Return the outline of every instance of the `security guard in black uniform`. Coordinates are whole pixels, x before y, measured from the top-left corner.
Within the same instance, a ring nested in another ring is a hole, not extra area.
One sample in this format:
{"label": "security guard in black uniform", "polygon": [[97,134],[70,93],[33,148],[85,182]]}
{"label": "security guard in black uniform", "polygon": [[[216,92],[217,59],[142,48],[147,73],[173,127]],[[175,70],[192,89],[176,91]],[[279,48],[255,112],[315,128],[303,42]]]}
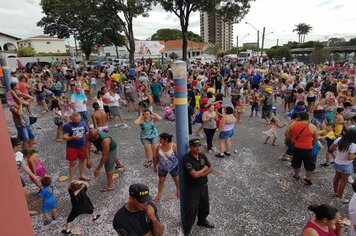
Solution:
{"label": "security guard in black uniform", "polygon": [[215,226],[206,219],[209,214],[209,199],[207,181],[208,183],[207,175],[212,173],[212,168],[210,163],[207,158],[204,154],[200,152],[201,146],[201,141],[198,139],[193,139],[189,141],[190,150],[188,154],[183,157],[183,165],[186,171],[185,180],[186,191],[185,196],[184,205],[185,219],[184,217],[183,227],[184,235],[187,236],[191,235],[191,229],[195,221],[197,214],[198,216],[198,220],[197,225],[203,227],[214,228]]}

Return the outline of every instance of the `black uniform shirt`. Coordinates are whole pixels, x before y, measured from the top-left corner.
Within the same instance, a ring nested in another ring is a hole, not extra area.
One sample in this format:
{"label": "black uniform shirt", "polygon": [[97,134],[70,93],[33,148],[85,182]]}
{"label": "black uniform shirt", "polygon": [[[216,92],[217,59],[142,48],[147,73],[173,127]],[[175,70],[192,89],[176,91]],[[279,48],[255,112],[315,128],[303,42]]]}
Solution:
{"label": "black uniform shirt", "polygon": [[204,168],[205,165],[209,167],[211,166],[211,165],[207,158],[205,154],[201,153],[199,153],[199,158],[197,159],[190,154],[190,152],[184,156],[183,159],[184,168],[186,169],[186,179],[185,177],[186,185],[187,187],[200,186],[204,186],[208,181],[208,180],[207,176],[197,177],[199,178],[193,178],[190,174],[189,172],[194,171],[192,170],[198,171]]}

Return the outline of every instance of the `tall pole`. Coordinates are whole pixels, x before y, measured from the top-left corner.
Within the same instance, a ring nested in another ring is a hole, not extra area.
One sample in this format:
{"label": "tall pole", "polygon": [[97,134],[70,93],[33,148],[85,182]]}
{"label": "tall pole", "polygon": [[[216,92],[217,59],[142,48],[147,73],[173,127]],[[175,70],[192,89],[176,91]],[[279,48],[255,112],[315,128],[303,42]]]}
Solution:
{"label": "tall pole", "polygon": [[238,36],[236,36],[236,43],[237,53],[237,55],[239,51],[238,47],[239,49],[239,45],[238,41],[239,43]]}
{"label": "tall pole", "polygon": [[279,39],[277,39],[277,43],[276,45],[277,47],[279,43]]}
{"label": "tall pole", "polygon": [[189,138],[188,129],[188,116],[187,93],[187,65],[185,61],[178,60],[173,63],[172,68],[174,80],[174,98],[176,121],[176,129],[179,169],[180,202],[181,218],[181,223],[184,224],[185,222],[185,207],[184,203],[185,199],[185,170],[183,164],[183,156],[188,153],[188,142]]}
{"label": "tall pole", "polygon": [[257,52],[259,49],[259,40],[260,42],[259,37],[260,32],[258,29],[257,31]]}
{"label": "tall pole", "polygon": [[261,50],[261,64],[263,61],[263,57],[262,59],[264,45],[265,35],[265,27],[263,27],[262,39]]}
{"label": "tall pole", "polygon": [[7,65],[6,53],[2,51],[1,53],[0,51],[0,62],[1,68],[3,72],[4,79],[6,91],[9,91],[10,89],[11,80],[10,77],[10,71]]}

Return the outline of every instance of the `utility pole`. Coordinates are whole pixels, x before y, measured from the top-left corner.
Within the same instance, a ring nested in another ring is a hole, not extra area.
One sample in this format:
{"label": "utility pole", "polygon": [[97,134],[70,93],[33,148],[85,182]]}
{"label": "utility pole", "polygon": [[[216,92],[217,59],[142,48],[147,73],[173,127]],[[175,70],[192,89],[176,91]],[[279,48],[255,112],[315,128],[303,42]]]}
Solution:
{"label": "utility pole", "polygon": [[277,43],[276,45],[277,47],[279,43],[279,39],[277,39]]}
{"label": "utility pole", "polygon": [[265,27],[263,27],[262,39],[261,52],[261,64],[263,61],[263,57],[262,59],[264,45],[265,33]]}
{"label": "utility pole", "polygon": [[238,42],[238,36],[236,36],[236,43],[237,53],[238,55],[239,49],[239,42],[238,44],[239,40]]}
{"label": "utility pole", "polygon": [[257,52],[259,49],[259,40],[260,42],[259,37],[260,32],[258,29],[257,31]]}

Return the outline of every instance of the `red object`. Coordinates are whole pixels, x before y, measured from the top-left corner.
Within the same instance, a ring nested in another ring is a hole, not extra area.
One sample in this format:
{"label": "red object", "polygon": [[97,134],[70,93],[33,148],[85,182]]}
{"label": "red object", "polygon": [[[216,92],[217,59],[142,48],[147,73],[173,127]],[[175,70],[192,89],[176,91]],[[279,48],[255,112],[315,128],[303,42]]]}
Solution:
{"label": "red object", "polygon": [[6,122],[2,105],[0,105],[0,131],[2,134],[2,138],[0,144],[1,155],[0,174],[0,184],[1,188],[0,197],[0,207],[1,211],[0,218],[1,235],[12,236],[30,236],[34,235],[31,219],[29,215],[24,193],[20,180],[19,174],[16,163],[10,140],[8,133],[7,122]]}

